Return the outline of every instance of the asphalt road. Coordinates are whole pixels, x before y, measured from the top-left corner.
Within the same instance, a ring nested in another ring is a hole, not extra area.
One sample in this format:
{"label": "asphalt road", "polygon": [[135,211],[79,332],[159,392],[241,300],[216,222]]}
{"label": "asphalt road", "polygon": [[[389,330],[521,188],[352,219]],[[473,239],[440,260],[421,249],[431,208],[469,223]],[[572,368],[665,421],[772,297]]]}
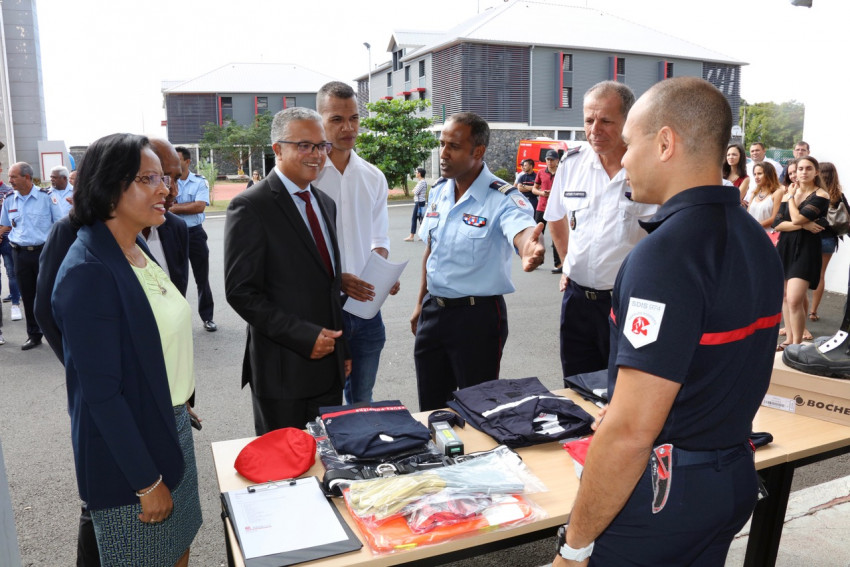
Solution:
{"label": "asphalt road", "polygon": [[[6,344],[0,348],[0,429],[23,564],[27,566],[69,566],[74,564],[79,506],[70,440],[63,369],[47,345],[24,353],[19,348],[26,338],[24,323],[9,321],[9,304],[3,304]],[[210,448],[210,442],[254,435],[249,391],[240,389],[240,370],[245,338],[245,323],[225,304],[223,284],[223,217],[209,218],[205,225],[209,235],[211,284],[216,303],[215,320],[219,326],[218,333],[205,333],[196,314],[194,324],[197,410],[203,419],[203,431],[194,432],[204,524],[192,547],[191,564],[209,567],[225,565],[225,551],[219,514],[220,508]],[[538,376],[548,388],[561,388],[558,330],[560,295],[557,288],[558,276],[550,274],[551,258],[548,254],[545,267],[527,275],[514,260],[513,277],[517,292],[506,297],[511,330],[502,361],[502,377]],[[402,277],[400,294],[387,300],[382,312],[388,335],[379,370],[374,399],[399,399],[414,411],[418,410],[412,357],[413,341],[409,321],[418,290],[423,243],[402,241],[408,235],[412,204],[390,206],[391,261],[411,261]],[[467,567],[496,564],[521,567],[546,564],[553,556],[554,541],[546,541],[452,564]],[[847,459],[836,459],[798,470],[794,489],[845,475]],[[822,320],[809,327],[816,335],[831,333],[838,327],[845,296],[828,293],[820,310]],[[190,283],[189,302],[197,306],[195,290]],[[564,474],[572,474],[572,467],[567,467]]]}

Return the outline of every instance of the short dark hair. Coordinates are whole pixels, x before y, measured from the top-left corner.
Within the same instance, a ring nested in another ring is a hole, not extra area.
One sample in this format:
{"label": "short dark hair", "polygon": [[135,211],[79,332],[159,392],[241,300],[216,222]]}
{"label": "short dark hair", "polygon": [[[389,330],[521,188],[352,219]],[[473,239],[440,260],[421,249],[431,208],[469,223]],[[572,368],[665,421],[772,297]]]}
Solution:
{"label": "short dark hair", "polygon": [[340,81],[332,81],[322,86],[317,93],[316,99],[317,109],[320,113],[325,100],[329,97],[344,99],[355,98],[355,92],[351,86]]}
{"label": "short dark hair", "polygon": [[461,112],[452,115],[449,119],[450,121],[469,126],[471,130],[471,135],[474,148],[475,147],[482,145],[486,148],[489,144],[490,131],[488,123],[480,116],[472,112]]}
{"label": "short dark hair", "polygon": [[421,176],[424,178],[426,174],[426,172],[425,168],[421,167],[416,168],[416,170],[419,174]]}
{"label": "short dark hair", "polygon": [[750,144],[750,148],[752,148],[752,146],[760,146],[763,150],[765,149],[765,145],[763,142],[759,141],[755,141]]}
{"label": "short dark hair", "polygon": [[650,104],[647,109],[644,134],[656,134],[663,126],[668,126],[681,136],[686,154],[712,160],[719,168],[725,161],[726,147],[731,134],[732,122],[731,108],[727,99],[714,85],[700,78],[692,77],[678,77],[662,81],[652,86],[644,96],[649,95]]}
{"label": "short dark hair", "polygon": [[191,154],[189,150],[185,147],[183,146],[179,146],[175,147],[175,149],[180,155],[181,153],[182,160],[186,160],[191,159]]}
{"label": "short dark hair", "polygon": [[530,158],[526,158],[521,161],[521,165],[525,165],[526,163],[530,163],[533,165],[535,165],[536,161]]}
{"label": "short dark hair", "polygon": [[805,146],[807,151],[810,151],[810,145],[806,142],[801,140],[801,141],[796,142],[794,146],[795,148],[798,146]]}
{"label": "short dark hair", "polygon": [[81,225],[91,225],[98,221],[105,221],[111,218],[114,209],[123,194],[134,180],[140,168],[142,151],[150,146],[148,138],[144,136],[122,133],[117,133],[103,137],[95,141],[87,150],[79,171],[74,193],[73,219]]}

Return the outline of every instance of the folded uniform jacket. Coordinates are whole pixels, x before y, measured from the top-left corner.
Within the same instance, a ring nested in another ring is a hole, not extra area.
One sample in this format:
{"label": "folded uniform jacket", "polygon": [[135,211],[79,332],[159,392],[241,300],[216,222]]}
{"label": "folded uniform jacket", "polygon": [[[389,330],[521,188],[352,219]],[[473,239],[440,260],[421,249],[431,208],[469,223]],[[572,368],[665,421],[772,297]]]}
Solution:
{"label": "folded uniform jacket", "polygon": [[430,433],[427,427],[414,419],[407,408],[398,400],[390,400],[355,406],[332,406],[319,408],[319,412],[332,445],[338,454],[371,459],[402,453],[425,446],[430,439]]}
{"label": "folded uniform jacket", "polygon": [[476,428],[488,434],[498,442],[512,448],[529,446],[561,439],[583,436],[591,432],[592,416],[568,399],[550,392],[536,377],[519,379],[503,379],[490,381],[456,391],[453,400],[447,404]]}
{"label": "folded uniform jacket", "polygon": [[609,402],[608,389],[608,369],[592,372],[579,374],[572,376],[564,377],[564,386],[575,391],[585,399],[592,402],[606,404]]}

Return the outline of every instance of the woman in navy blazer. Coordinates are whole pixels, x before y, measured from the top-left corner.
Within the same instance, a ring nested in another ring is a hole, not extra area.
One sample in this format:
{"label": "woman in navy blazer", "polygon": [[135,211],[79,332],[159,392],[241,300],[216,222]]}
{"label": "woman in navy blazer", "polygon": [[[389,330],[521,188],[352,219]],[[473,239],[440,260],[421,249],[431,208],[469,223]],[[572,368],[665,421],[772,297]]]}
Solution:
{"label": "woman in navy blazer", "polygon": [[[90,146],[80,169],[75,194],[75,215],[83,225],[59,270],[52,300],[54,315],[62,334],[73,445],[79,492],[91,511],[103,565],[188,565],[189,545],[199,529],[201,520],[193,446],[184,397],[194,386],[191,362],[191,309],[164,273],[136,246],[136,235],[145,227],[163,223],[167,190],[160,163],[145,137],[118,133],[100,139]],[[167,329],[188,329],[189,362],[182,361],[182,381],[175,381],[167,341],[180,341],[180,337],[160,335]],[[188,318],[188,325],[180,325],[181,320],[163,320],[162,316]]]}

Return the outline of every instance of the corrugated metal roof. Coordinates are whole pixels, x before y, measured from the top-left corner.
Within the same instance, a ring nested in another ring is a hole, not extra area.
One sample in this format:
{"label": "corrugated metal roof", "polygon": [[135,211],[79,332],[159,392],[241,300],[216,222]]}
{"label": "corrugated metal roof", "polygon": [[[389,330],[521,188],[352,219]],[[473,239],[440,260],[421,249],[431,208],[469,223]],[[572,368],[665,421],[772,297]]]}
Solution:
{"label": "corrugated metal roof", "polygon": [[444,31],[407,30],[395,30],[390,40],[387,50],[389,52],[395,51],[398,48],[418,48],[433,42],[444,35]]}
{"label": "corrugated metal roof", "polygon": [[[510,0],[503,5],[484,11],[436,37],[431,34],[431,41],[409,51],[402,60],[408,60],[456,43],[468,42],[509,45],[529,45],[602,51],[615,54],[635,53],[739,65],[747,64],[727,55],[711,50],[674,36],[596,9],[570,5],[556,0]],[[528,21],[534,25],[517,25]],[[365,73],[356,80],[366,78]]]}
{"label": "corrugated metal roof", "polygon": [[192,79],[177,84],[168,88],[163,84],[164,94],[183,93],[271,93],[294,92],[317,92],[320,87],[330,81],[339,79],[294,64],[278,63],[230,63]]}

